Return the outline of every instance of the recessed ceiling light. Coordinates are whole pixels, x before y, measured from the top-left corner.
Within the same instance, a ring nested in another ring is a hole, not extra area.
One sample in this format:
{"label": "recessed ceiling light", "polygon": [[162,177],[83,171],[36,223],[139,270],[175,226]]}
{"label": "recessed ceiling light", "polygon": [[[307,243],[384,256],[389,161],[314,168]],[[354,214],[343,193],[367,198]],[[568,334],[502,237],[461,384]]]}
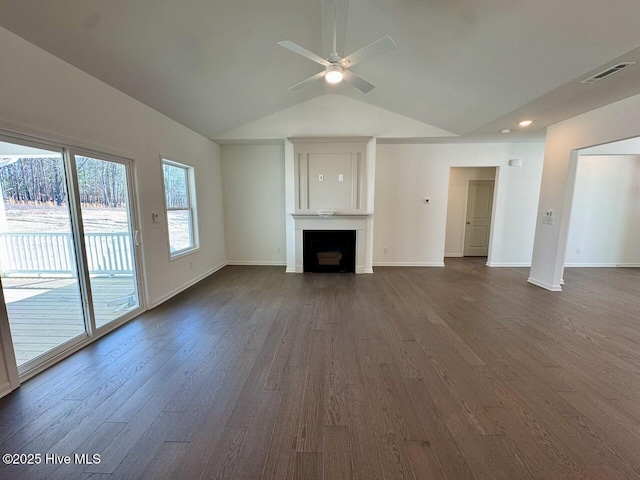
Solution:
{"label": "recessed ceiling light", "polygon": [[511,133],[511,129],[507,128],[503,129],[501,131],[502,134],[507,134]]}
{"label": "recessed ceiling light", "polygon": [[523,127],[527,127],[531,125],[533,122],[533,120],[524,120],[519,122],[519,126]]}

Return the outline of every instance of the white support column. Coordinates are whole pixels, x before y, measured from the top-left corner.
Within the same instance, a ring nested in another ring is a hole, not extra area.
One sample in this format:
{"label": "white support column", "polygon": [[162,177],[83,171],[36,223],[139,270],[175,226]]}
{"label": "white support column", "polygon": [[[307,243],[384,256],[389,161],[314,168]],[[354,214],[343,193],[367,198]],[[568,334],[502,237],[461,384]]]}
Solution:
{"label": "white support column", "polygon": [[[564,264],[579,150],[594,146],[640,136],[640,94],[580,115],[551,126],[547,130],[544,165],[532,262],[529,282],[546,289],[560,292],[563,281]],[[552,223],[542,221],[545,213],[551,211],[553,219]]]}

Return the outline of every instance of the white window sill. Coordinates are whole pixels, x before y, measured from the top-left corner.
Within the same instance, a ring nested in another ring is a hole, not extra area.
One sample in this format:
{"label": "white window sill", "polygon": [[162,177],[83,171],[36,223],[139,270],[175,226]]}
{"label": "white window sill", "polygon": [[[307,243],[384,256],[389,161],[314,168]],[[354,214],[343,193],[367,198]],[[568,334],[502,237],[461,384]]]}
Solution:
{"label": "white window sill", "polygon": [[196,253],[200,251],[200,247],[194,247],[189,249],[180,251],[174,253],[170,253],[170,257],[169,260],[170,262],[189,255]]}

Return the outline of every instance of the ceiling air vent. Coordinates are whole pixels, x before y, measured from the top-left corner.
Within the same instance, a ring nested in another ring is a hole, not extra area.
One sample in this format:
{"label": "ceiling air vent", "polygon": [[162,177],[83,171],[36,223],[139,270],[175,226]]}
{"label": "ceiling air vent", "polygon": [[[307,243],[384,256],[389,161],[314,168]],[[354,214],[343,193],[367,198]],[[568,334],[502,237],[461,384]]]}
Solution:
{"label": "ceiling air vent", "polygon": [[594,83],[610,76],[637,63],[638,62],[623,62],[609,68],[580,82],[582,84],[589,84]]}

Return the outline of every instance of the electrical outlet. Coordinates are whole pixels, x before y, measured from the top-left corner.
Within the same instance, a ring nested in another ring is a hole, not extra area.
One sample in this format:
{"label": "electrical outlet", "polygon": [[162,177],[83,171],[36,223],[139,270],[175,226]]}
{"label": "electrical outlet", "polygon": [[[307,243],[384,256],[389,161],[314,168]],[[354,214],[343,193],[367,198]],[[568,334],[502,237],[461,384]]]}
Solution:
{"label": "electrical outlet", "polygon": [[318,179],[321,183],[324,179],[324,178],[323,174],[319,174]]}
{"label": "electrical outlet", "polygon": [[551,210],[547,210],[549,211],[546,211],[543,217],[542,222],[544,224],[552,225],[554,224],[554,220],[553,211]]}
{"label": "electrical outlet", "polygon": [[277,248],[276,251],[276,253],[281,253],[281,248]]}
{"label": "electrical outlet", "polygon": [[576,250],[576,254],[581,254],[582,252],[582,250],[579,246]]}
{"label": "electrical outlet", "polygon": [[383,249],[383,253],[386,254],[388,254],[388,247],[384,247]]}

